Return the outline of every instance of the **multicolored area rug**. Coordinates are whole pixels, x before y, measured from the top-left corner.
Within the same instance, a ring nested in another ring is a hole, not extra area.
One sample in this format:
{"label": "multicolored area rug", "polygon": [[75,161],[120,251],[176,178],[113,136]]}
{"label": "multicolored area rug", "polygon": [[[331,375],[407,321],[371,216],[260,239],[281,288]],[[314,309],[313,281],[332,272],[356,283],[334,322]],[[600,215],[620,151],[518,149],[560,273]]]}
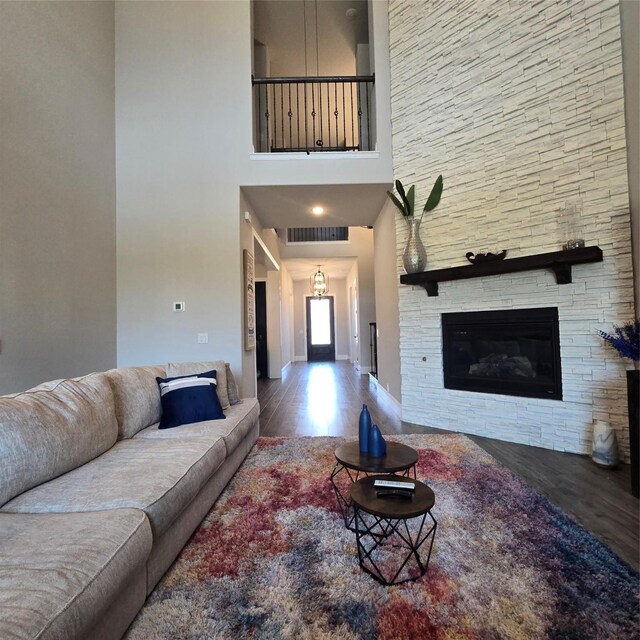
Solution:
{"label": "multicolored area rug", "polygon": [[359,568],[354,533],[345,529],[329,479],[335,460],[333,452],[343,438],[262,438],[150,598],[129,630],[127,640],[186,639],[276,639],[337,640],[553,638],[636,639],[640,636],[638,575],[601,543],[463,435],[414,435],[391,437],[419,450],[418,477],[432,486],[437,499],[433,512],[439,523],[428,573],[417,581],[390,587],[381,586]]}

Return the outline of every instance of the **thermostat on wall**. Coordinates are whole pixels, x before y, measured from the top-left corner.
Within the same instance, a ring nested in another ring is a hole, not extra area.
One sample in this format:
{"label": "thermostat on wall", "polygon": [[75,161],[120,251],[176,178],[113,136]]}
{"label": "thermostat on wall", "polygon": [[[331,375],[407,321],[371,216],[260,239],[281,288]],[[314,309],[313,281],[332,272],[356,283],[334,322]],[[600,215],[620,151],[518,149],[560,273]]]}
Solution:
{"label": "thermostat on wall", "polygon": [[179,311],[181,312],[185,310],[185,302],[181,301],[183,302],[173,302],[173,310],[175,311]]}

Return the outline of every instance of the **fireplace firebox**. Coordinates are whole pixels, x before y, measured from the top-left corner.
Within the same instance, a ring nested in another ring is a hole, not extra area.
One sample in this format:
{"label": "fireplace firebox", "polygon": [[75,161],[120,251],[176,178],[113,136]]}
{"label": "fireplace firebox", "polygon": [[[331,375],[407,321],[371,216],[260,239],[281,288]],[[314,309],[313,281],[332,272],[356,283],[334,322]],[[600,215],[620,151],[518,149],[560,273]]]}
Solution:
{"label": "fireplace firebox", "polygon": [[534,308],[526,309],[442,314],[444,388],[488,393],[562,400],[562,382],[557,308]]}

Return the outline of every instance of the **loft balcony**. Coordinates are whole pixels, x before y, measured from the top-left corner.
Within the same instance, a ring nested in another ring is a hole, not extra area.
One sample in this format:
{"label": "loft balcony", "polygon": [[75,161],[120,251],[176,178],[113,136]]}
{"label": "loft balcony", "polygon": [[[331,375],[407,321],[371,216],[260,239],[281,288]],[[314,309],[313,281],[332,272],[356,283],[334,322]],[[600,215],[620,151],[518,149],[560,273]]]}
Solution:
{"label": "loft balcony", "polygon": [[294,153],[351,152],[370,151],[375,149],[374,106],[375,102],[374,86],[375,75],[356,75],[352,76],[281,77],[252,77],[254,112],[254,145],[257,153]]}

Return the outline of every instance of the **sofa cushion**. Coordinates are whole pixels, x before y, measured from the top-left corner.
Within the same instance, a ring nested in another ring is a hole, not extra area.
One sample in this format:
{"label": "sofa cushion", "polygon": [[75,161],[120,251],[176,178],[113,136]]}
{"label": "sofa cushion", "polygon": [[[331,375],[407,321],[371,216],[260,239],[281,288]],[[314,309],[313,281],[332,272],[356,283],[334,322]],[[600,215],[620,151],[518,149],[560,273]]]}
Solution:
{"label": "sofa cushion", "polygon": [[72,380],[62,380],[51,382],[21,393],[0,397],[0,501],[0,505],[29,489],[84,464],[112,447],[116,440],[118,431],[111,388],[104,374],[99,373]]}
{"label": "sofa cushion", "polygon": [[119,441],[107,452],[83,466],[14,498],[1,509],[5,512],[58,512],[89,511],[122,508],[138,508],[144,510],[150,520],[154,537],[159,536],[191,501],[209,478],[227,457],[223,439],[193,438],[166,440],[130,439]]}
{"label": "sofa cushion", "polygon": [[241,404],[231,406],[226,412],[226,419],[218,421],[208,421],[184,425],[178,429],[168,430],[160,430],[157,425],[153,425],[139,432],[134,439],[148,439],[161,440],[195,438],[203,437],[212,438],[223,437],[228,456],[232,453],[258,420],[259,416],[259,405],[256,398],[243,399]]}
{"label": "sofa cushion", "polygon": [[168,429],[187,424],[199,422],[206,420],[216,420],[225,418],[215,389],[216,383],[216,372],[212,370],[193,376],[183,376],[171,378],[156,378],[160,390],[162,413],[159,429]]}
{"label": "sofa cushion", "polygon": [[161,416],[161,407],[160,396],[155,377],[166,377],[165,368],[160,366],[148,366],[146,367],[128,367],[110,370],[105,372],[113,391],[115,406],[115,412],[118,423],[118,439],[130,438],[138,431],[159,421]]}
{"label": "sofa cushion", "polygon": [[[142,511],[127,509],[75,514],[0,514],[0,638],[9,640],[41,638],[65,640],[71,638],[88,638],[97,619],[102,617],[112,602],[129,583],[136,572],[144,571],[152,544],[150,524]],[[138,596],[142,605],[145,595],[142,588]]]}
{"label": "sofa cushion", "polygon": [[201,362],[167,363],[166,376],[170,377],[192,375],[202,373],[211,370],[216,370],[218,384],[216,390],[223,410],[225,410],[230,406],[227,389],[227,383],[225,362],[220,359],[215,361]]}
{"label": "sofa cushion", "polygon": [[225,369],[227,380],[227,393],[230,405],[239,404],[241,401],[238,390],[236,381],[234,376],[231,370],[229,363],[225,363]]}

